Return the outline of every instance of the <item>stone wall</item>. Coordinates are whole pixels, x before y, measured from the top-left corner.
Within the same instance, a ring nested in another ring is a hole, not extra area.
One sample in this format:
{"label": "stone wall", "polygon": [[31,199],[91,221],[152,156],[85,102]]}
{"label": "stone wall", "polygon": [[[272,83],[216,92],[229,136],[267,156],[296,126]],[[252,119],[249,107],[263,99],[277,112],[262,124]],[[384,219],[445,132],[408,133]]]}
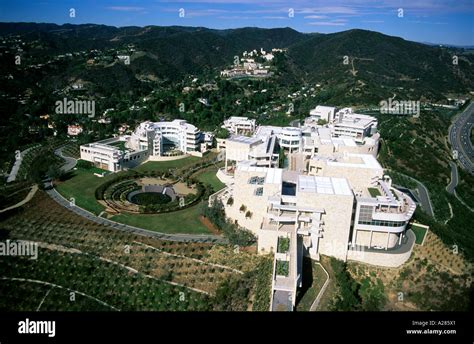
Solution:
{"label": "stone wall", "polygon": [[373,265],[387,267],[398,267],[405,263],[410,257],[415,243],[415,234],[410,230],[406,232],[406,237],[405,242],[398,249],[386,250],[367,250],[361,251],[352,249],[348,251],[347,259],[349,260],[358,261]]}

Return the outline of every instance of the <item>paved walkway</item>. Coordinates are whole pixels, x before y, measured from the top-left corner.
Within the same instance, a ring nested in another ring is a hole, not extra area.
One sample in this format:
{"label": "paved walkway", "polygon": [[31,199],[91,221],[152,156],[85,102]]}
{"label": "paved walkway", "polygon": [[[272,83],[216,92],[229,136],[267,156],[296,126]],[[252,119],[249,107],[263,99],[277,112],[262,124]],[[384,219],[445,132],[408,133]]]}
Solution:
{"label": "paved walkway", "polygon": [[446,188],[446,191],[451,194],[453,194],[458,184],[458,173],[457,166],[454,162],[450,161],[449,164],[451,168],[451,178],[450,182]]}
{"label": "paved walkway", "polygon": [[38,189],[38,187],[35,183],[31,189],[30,191],[24,199],[16,204],[4,209],[0,210],[0,213],[2,213],[21,206],[25,204],[31,200],[36,193]]}
{"label": "paved walkway", "polygon": [[37,147],[38,146],[33,146],[21,152],[19,158],[15,160],[15,162],[7,179],[7,183],[9,183],[15,181],[23,159],[27,154],[28,152]]}
{"label": "paved walkway", "polygon": [[64,156],[63,152],[61,151],[67,146],[63,146],[55,150],[54,154],[55,154],[65,160],[65,162],[61,169],[63,172],[67,172],[71,170],[75,167],[77,163],[77,159],[75,159],[71,157]]}
{"label": "paved walkway", "polygon": [[317,307],[318,307],[322,297],[328,286],[330,281],[330,277],[327,271],[320,262],[319,264],[325,273],[327,277],[326,280],[316,298],[310,308],[310,311],[316,311]]}

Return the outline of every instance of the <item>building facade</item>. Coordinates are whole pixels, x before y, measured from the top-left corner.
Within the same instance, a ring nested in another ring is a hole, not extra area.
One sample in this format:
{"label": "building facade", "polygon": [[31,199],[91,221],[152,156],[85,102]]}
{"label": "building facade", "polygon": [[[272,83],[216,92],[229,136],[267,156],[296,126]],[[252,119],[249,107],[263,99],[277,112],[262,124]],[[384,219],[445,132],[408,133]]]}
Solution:
{"label": "building facade", "polygon": [[184,154],[194,154],[198,155],[204,147],[201,145],[205,140],[205,135],[199,131],[199,129],[183,120],[178,119],[168,122],[144,122],[139,125],[131,135],[125,135],[80,146],[81,159],[92,162],[96,166],[114,172],[120,171],[124,169],[134,167],[148,160],[158,160],[161,158],[169,156],[176,156]]}
{"label": "building facade", "polygon": [[[320,253],[343,260],[355,260],[382,266],[393,267],[403,264],[409,257],[414,244],[414,234],[406,229],[416,209],[414,201],[408,196],[392,187],[391,180],[376,159],[379,135],[376,131],[377,122],[373,117],[353,114],[346,109],[327,113],[329,120],[334,112],[332,123],[321,125],[314,124],[315,118],[308,118],[302,127],[259,126],[252,137],[234,136],[225,141],[226,166],[216,175],[226,184],[226,188],[211,196],[210,203],[218,200],[222,202],[228,220],[252,232],[257,236],[258,251],[262,253],[275,253],[272,286],[272,310],[294,307],[297,289],[301,284],[303,254],[319,260]],[[336,124],[345,123],[345,119],[357,125],[350,125],[351,131],[344,131]],[[287,252],[280,252],[281,241],[289,242]],[[286,162],[282,164],[280,152],[284,152]]]}

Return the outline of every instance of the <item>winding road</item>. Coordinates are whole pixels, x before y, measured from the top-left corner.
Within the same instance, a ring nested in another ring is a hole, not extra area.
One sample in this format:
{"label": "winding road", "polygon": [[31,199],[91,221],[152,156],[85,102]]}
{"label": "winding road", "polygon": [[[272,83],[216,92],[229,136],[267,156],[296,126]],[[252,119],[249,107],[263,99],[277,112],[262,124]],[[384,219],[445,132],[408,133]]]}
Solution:
{"label": "winding road", "polygon": [[[408,178],[417,184],[417,188],[413,191],[416,191],[420,202],[420,204],[423,209],[426,213],[432,217],[434,217],[434,214],[433,209],[428,190],[425,185],[418,180],[412,177],[407,175],[400,172],[396,172],[399,174],[404,176]],[[391,170],[387,169],[385,170],[389,171]]]}
{"label": "winding road", "polygon": [[451,170],[451,180],[447,187],[446,186],[446,191],[451,194],[453,194],[454,193],[459,181],[457,166],[454,162],[450,161],[449,163]]}
{"label": "winding road", "polygon": [[459,162],[460,166],[468,172],[474,175],[474,149],[471,140],[471,133],[474,123],[474,103],[471,103],[465,110],[454,118],[453,122],[449,128],[449,132],[448,139],[454,154],[457,155],[452,157]]}

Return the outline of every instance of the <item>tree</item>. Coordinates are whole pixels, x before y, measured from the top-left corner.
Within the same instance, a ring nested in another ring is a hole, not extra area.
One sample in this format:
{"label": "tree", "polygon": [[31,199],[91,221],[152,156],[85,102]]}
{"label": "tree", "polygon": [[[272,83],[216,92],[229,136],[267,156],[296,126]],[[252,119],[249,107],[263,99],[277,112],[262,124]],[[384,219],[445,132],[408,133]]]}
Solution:
{"label": "tree", "polygon": [[373,283],[370,278],[366,277],[362,282],[359,289],[359,294],[361,298],[361,306],[364,311],[380,311],[383,307],[386,301],[386,297],[384,291],[384,287],[382,282],[379,278]]}
{"label": "tree", "polygon": [[334,310],[341,311],[349,311],[358,310],[360,307],[360,299],[358,294],[358,290],[359,286],[356,281],[354,281],[347,271],[347,267],[346,263],[338,259],[332,258],[331,261],[331,268],[333,269],[337,286],[338,286],[339,293],[335,299],[333,306]]}
{"label": "tree", "polygon": [[47,176],[52,179],[59,179],[62,175],[63,173],[61,169],[56,165],[50,165],[47,172]]}
{"label": "tree", "polygon": [[215,136],[216,138],[223,139],[227,139],[230,135],[229,131],[227,129],[223,128],[220,128],[216,131]]}
{"label": "tree", "polygon": [[284,166],[285,158],[285,154],[283,148],[280,148],[279,153],[278,160],[279,168],[283,168]]}
{"label": "tree", "polygon": [[225,214],[224,207],[220,200],[215,200],[210,208],[209,206],[208,208],[207,203],[203,203],[202,214],[210,220],[218,229],[222,230],[224,235],[229,241],[232,245],[247,246],[253,244],[256,240],[255,236],[251,232],[232,223],[227,221]]}

